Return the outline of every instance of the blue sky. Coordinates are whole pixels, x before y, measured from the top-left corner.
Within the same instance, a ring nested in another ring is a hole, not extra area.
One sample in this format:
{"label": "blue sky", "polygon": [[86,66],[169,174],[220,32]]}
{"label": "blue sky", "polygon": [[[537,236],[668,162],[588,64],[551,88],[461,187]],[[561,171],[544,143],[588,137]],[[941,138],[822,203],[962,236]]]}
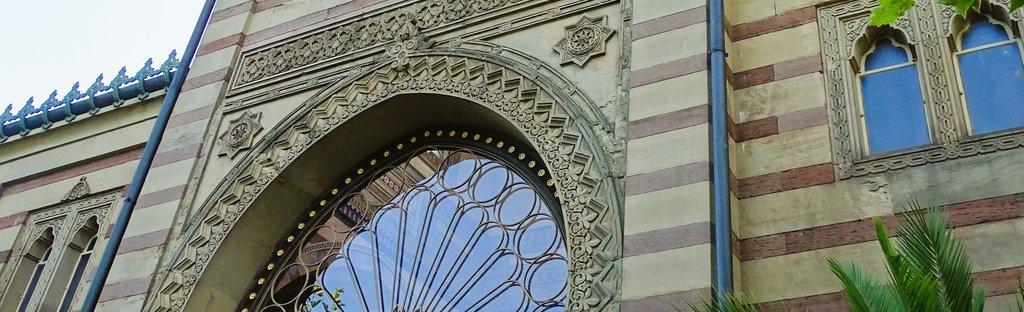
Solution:
{"label": "blue sky", "polygon": [[30,1],[8,1],[0,12],[0,42],[4,43],[0,51],[0,105],[14,104],[18,108],[32,95],[37,106],[56,88],[60,99],[75,82],[81,82],[83,91],[102,72],[107,83],[122,66],[127,66],[129,74],[135,73],[150,56],[158,66],[172,50],[183,52],[204,0],[34,0]]}

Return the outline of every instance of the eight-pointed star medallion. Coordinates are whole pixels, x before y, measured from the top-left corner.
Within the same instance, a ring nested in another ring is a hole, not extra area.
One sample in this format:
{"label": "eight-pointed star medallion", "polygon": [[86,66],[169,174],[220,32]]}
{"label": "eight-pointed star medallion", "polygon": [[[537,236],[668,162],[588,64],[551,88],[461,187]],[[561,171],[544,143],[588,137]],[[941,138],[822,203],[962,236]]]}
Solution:
{"label": "eight-pointed star medallion", "polygon": [[246,111],[236,119],[229,121],[226,131],[219,136],[221,147],[220,155],[228,155],[229,158],[233,158],[241,151],[250,148],[255,135],[261,131],[263,127],[259,122],[262,113],[254,113]]}
{"label": "eight-pointed star medallion", "polygon": [[561,54],[561,64],[574,63],[582,67],[592,57],[604,54],[606,50],[606,43],[611,37],[615,30],[608,27],[608,20],[607,16],[595,17],[594,18],[584,15],[578,22],[565,28],[564,38],[555,45],[554,49]]}

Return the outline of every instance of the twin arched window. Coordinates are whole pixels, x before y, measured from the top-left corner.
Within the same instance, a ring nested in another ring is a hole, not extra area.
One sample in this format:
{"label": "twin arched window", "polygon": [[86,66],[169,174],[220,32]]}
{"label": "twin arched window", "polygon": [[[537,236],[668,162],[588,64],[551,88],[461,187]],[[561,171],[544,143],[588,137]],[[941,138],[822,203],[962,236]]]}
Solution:
{"label": "twin arched window", "polygon": [[[986,15],[978,15],[971,18],[963,30],[955,34],[954,58],[960,82],[963,106],[962,114],[968,135],[981,135],[1024,126],[1024,60],[1022,60],[1020,38],[1016,37],[1009,26]],[[932,142],[930,134],[928,107],[922,95],[921,68],[917,65],[912,48],[891,36],[884,36],[875,40],[862,56],[859,69],[859,81],[861,100],[861,122],[865,136],[866,154],[880,154],[925,145]]]}
{"label": "twin arched window", "polygon": [[0,299],[0,311],[58,311],[63,312],[70,311],[75,305],[76,294],[82,285],[82,281],[97,242],[99,225],[96,217],[93,217],[75,232],[71,234],[67,245],[55,245],[56,238],[64,236],[59,229],[48,228],[28,247],[16,266],[8,294],[21,296]]}

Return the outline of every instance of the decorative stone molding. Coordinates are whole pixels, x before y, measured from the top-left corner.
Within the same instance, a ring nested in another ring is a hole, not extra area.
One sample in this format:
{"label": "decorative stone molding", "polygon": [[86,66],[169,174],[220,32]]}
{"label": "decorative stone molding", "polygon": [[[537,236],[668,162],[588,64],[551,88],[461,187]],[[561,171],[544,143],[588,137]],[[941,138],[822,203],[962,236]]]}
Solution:
{"label": "decorative stone molding", "polygon": [[90,189],[89,185],[86,180],[86,177],[83,176],[65,195],[61,201],[64,202],[78,199],[87,195],[90,193]]}
{"label": "decorative stone molding", "polygon": [[574,63],[581,67],[590,59],[595,56],[604,55],[606,48],[606,43],[611,37],[615,31],[608,27],[608,16],[596,17],[591,17],[584,15],[579,21],[572,25],[565,27],[564,37],[555,45],[554,49],[560,53],[562,64]]}
{"label": "decorative stone molding", "polygon": [[235,86],[245,85],[277,74],[320,62],[355,51],[367,49],[398,40],[404,35],[417,34],[423,31],[443,27],[485,13],[506,9],[515,6],[544,2],[547,0],[485,0],[465,1],[430,0],[419,2],[390,11],[342,24],[311,34],[289,40],[259,51],[242,55],[238,69],[238,75],[233,80]]}
{"label": "decorative stone molding", "polygon": [[601,143],[622,135],[601,127],[609,124],[589,99],[577,92],[565,92],[575,89],[567,79],[544,65],[526,66],[529,62],[519,62],[520,53],[494,45],[479,43],[476,50],[446,46],[443,50],[416,51],[407,55],[407,62],[396,59],[382,63],[324,89],[266,135],[241,159],[198,210],[197,216],[184,228],[180,246],[171,246],[170,263],[165,263],[153,301],[147,303],[151,311],[182,311],[190,299],[191,295],[213,257],[234,225],[266,187],[301,154],[338,126],[374,106],[400,94],[438,94],[460,98],[486,107],[508,120],[538,151],[551,172],[564,216],[570,267],[567,308],[572,311],[618,311],[622,246],[621,211],[621,184],[612,173],[613,161],[608,157],[621,151],[610,150]]}
{"label": "decorative stone molding", "polygon": [[[821,34],[828,110],[831,130],[833,155],[837,177],[843,179],[888,171],[1024,146],[1020,138],[1024,133],[1020,130],[973,137],[966,137],[963,109],[957,88],[956,74],[949,69],[950,60],[949,31],[950,20],[956,17],[944,11],[945,7],[929,2],[919,2],[903,17],[893,25],[914,46],[921,75],[921,85],[934,143],[929,145],[881,155],[866,155],[863,146],[863,129],[858,121],[859,91],[856,87],[857,75],[852,65],[858,56],[854,50],[858,40],[868,35],[867,19],[870,10],[878,4],[870,0],[855,0],[821,8],[818,15]],[[996,5],[1004,6],[1008,0],[997,0]]]}
{"label": "decorative stone molding", "polygon": [[220,156],[226,155],[230,158],[234,158],[239,152],[250,148],[254,138],[263,128],[259,121],[263,112],[254,113],[247,111],[234,120],[230,120],[226,130],[219,136],[219,140],[221,147]]}
{"label": "decorative stone molding", "polygon": [[[93,196],[81,197],[77,200],[72,201],[31,213],[12,247],[11,259],[0,274],[0,295],[7,296],[21,296],[8,293],[11,281],[20,262],[31,246],[48,229],[52,229],[54,236],[51,244],[54,248],[50,255],[50,259],[61,259],[63,252],[69,241],[89,219],[95,217],[98,224],[103,225],[107,224],[107,216],[113,203],[120,198],[120,189]],[[37,289],[46,289],[57,267],[48,265],[42,274],[42,278],[37,285]],[[39,308],[31,305],[28,310],[34,311]],[[83,177],[80,183],[84,183]]]}

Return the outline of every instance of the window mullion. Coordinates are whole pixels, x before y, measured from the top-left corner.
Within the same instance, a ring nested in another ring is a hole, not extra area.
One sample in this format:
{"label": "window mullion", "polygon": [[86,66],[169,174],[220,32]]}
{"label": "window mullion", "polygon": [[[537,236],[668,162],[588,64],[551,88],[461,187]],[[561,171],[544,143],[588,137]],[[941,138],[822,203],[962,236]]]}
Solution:
{"label": "window mullion", "polygon": [[[956,71],[952,69],[955,58],[944,38],[931,38],[921,44],[923,52],[921,56],[922,72],[923,70],[922,82],[925,88],[926,97],[925,101],[928,112],[927,116],[933,135],[933,142],[944,146],[948,149],[955,148],[961,139],[965,135],[962,114],[960,106],[960,92],[959,81],[956,77]],[[933,23],[932,26],[941,25]]]}

